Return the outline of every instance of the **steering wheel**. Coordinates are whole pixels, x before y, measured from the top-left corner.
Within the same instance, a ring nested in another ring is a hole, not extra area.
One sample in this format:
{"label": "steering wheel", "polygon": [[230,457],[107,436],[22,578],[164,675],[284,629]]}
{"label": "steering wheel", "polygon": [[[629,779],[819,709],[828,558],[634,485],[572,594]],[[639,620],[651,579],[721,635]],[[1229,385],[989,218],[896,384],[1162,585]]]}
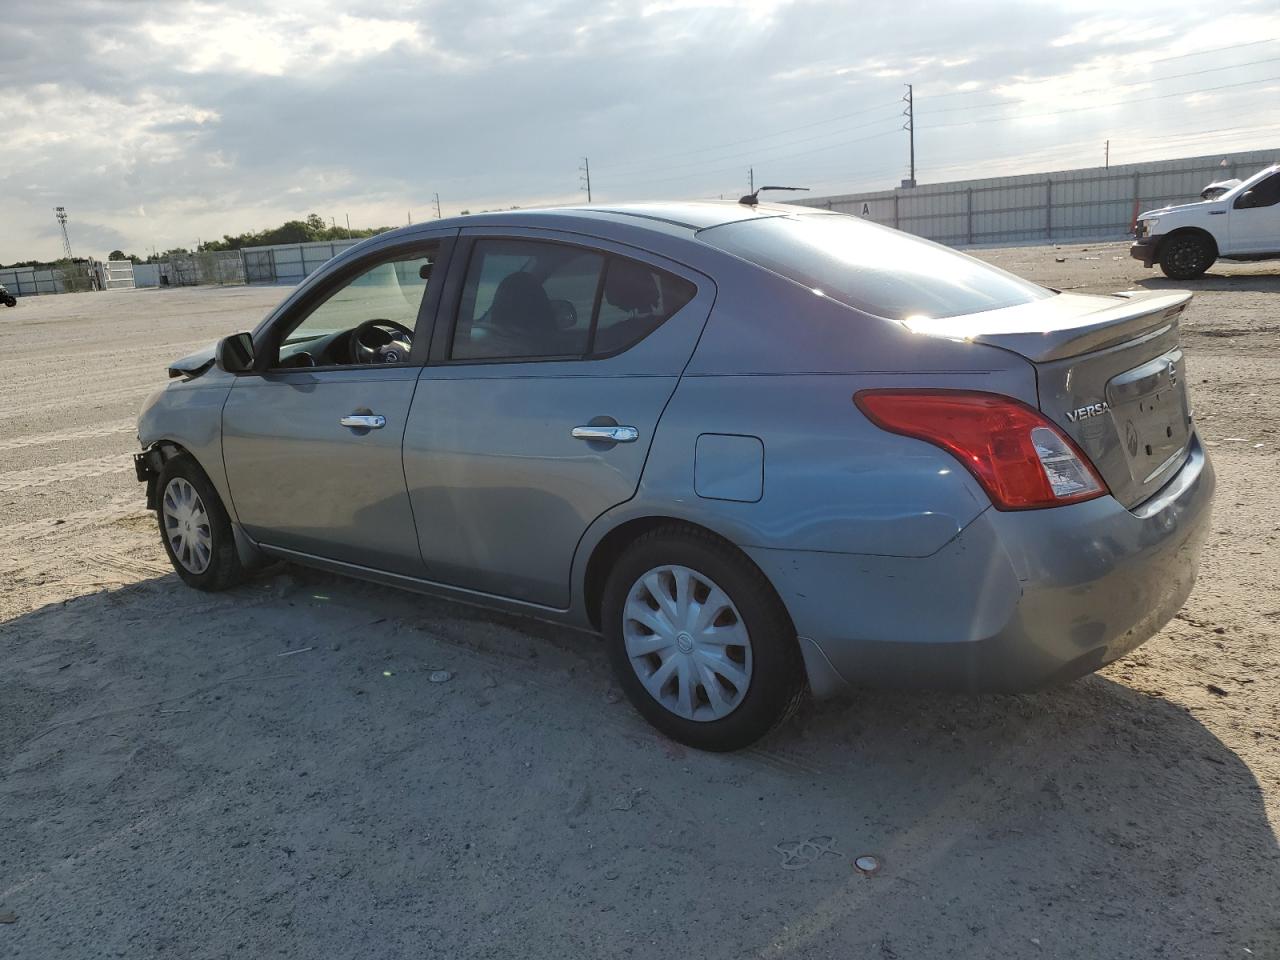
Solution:
{"label": "steering wheel", "polygon": [[382,318],[375,318],[362,322],[350,332],[349,351],[353,362],[358,364],[403,362],[408,360],[413,338],[412,331],[398,322]]}

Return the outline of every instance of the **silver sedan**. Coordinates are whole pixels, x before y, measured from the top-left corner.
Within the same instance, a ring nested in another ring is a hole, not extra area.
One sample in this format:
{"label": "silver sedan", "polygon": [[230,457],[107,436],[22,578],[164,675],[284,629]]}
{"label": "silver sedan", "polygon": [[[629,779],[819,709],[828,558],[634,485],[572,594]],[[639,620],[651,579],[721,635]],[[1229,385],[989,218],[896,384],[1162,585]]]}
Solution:
{"label": "silver sedan", "polygon": [[229,588],[266,560],[281,559],[561,622],[602,634],[620,683],[638,710],[665,734],[702,749],[725,750],[750,744],[788,716],[807,689],[822,697],[861,684],[1020,691],[1083,675],[1135,648],[1175,614],[1192,588],[1215,480],[1193,425],[1178,332],[1187,294],[1078,295],[1045,289],[945,248],[849,216],[750,202],[657,204],[506,212],[433,222],[380,235],[347,250],[310,277],[254,329],[177,363],[140,415],[137,469],[177,574],[197,589]]}

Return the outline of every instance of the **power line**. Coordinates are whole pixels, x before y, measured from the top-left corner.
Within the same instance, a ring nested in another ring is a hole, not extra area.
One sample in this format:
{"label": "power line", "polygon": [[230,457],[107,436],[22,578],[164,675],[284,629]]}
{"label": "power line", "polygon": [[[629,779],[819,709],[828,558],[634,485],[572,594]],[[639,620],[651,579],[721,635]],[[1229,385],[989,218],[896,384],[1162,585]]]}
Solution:
{"label": "power line", "polygon": [[1245,42],[1214,48],[1154,59],[1148,62],[1156,63],[1188,58],[1263,44],[1277,42],[1280,38],[1268,38]]}
{"label": "power line", "polygon": [[[627,171],[649,168],[662,161],[664,157],[680,157],[719,151],[736,145],[757,143],[793,132],[818,126],[835,124],[847,119],[886,108],[889,104],[878,104],[858,111],[760,135],[693,150],[659,156],[646,161],[636,161],[610,170],[623,175],[624,183]],[[1083,91],[1073,91],[1072,95],[1106,92],[1117,88],[1138,86],[1226,70],[1280,61],[1280,58],[1266,58],[1242,64],[1237,64],[1136,81]],[[706,164],[746,158],[771,160],[784,159],[805,154],[786,154],[774,157],[759,158],[758,152],[740,152],[732,154],[674,164],[674,168],[694,168],[688,175],[663,177],[658,180],[629,181],[643,183],[686,179],[697,174],[697,170]],[[1228,88],[1242,84],[1233,85],[1229,84],[1205,89],[1188,91],[1129,101],[1122,101],[1091,107],[1085,107],[1042,114],[1032,114],[1027,117],[1043,117],[1119,105],[1129,102],[1136,103]],[[1155,63],[1188,58],[1204,54],[1275,42],[1278,38],[1254,41],[1147,61]],[[924,116],[930,116],[989,107],[1003,107],[1017,104],[1026,100],[1011,100],[969,105],[938,110],[926,110]],[[833,134],[823,133],[766,149],[775,149],[779,146],[791,147],[798,143],[814,142]],[[843,132],[874,126],[884,120],[874,120],[847,128]],[[1055,76],[1032,81],[1019,81],[1025,84],[1037,84],[1056,80],[1061,81],[1061,77]],[[1019,115],[1005,118],[983,118],[971,122],[978,123],[995,122],[1002,119],[1020,119]],[[946,124],[930,125],[929,129],[938,129],[961,125],[959,122]],[[930,101],[957,94],[945,94],[930,98]],[[860,141],[845,141],[840,144],[831,144],[832,147]],[[1268,82],[1265,79],[1246,83]],[[973,93],[983,91],[967,91]]]}
{"label": "power line", "polygon": [[[810,129],[816,126],[833,124],[872,112],[889,108],[897,109],[897,101],[888,103],[883,103],[839,116],[826,118],[797,126],[783,129],[766,134],[760,134],[734,141],[730,141],[716,145],[652,157],[651,159],[624,163],[618,168],[609,168],[623,170],[633,166],[646,166],[672,158],[716,151],[729,147],[749,143],[756,143],[762,140],[771,139],[801,130]],[[877,120],[867,126],[881,121]]]}
{"label": "power line", "polygon": [[[1071,97],[1095,93],[1104,93],[1119,88],[1140,86],[1231,69],[1241,69],[1256,65],[1280,62],[1280,57],[1273,57],[1240,64],[1234,64],[1162,77],[1151,78],[1123,83],[1111,84],[1106,87],[1069,91]],[[1009,106],[1028,101],[1024,98],[1001,101],[993,101],[986,103],[966,105],[926,111],[928,116],[992,107]]]}
{"label": "power line", "polygon": [[[792,139],[786,143],[760,148],[764,150],[773,150],[825,139],[831,136],[855,130],[863,129],[883,123],[892,118],[882,118],[875,121],[851,126],[838,131],[833,131],[806,138]],[[664,168],[668,170],[704,166],[710,163],[719,163],[734,159],[746,159],[753,160],[759,158],[759,150],[753,151],[740,151],[727,155],[669,165]],[[646,163],[641,165],[627,165],[616,171],[612,167],[609,172],[617,172],[625,175],[629,166],[637,170],[650,168],[652,164]]]}
{"label": "power line", "polygon": [[[1161,58],[1152,59],[1144,62],[1150,64],[1166,62],[1271,43],[1278,42],[1280,38],[1263,39],[1187,53]],[[965,96],[989,92],[989,87],[963,91],[954,91],[942,94],[930,95],[929,101],[959,96]],[[1013,81],[1023,85],[1034,85],[1062,80],[1062,74],[1052,76],[1026,80]]]}
{"label": "power line", "polygon": [[1035,114],[1017,114],[1000,117],[981,118],[942,124],[929,125],[929,130],[943,129],[952,127],[1022,119],[1033,119],[1095,110],[1199,94],[1277,81],[1280,77],[1268,77],[1255,80],[1204,88],[1188,90],[1148,97],[1117,101],[1096,105]]}
{"label": "power line", "polygon": [[[999,163],[1005,161],[1021,161],[1033,163],[1040,159],[1050,159],[1060,157],[1064,151],[1075,147],[1086,148],[1096,143],[1094,139],[1087,139],[1055,144],[1029,153],[1023,149],[1011,154],[996,156],[987,155],[973,156],[935,168],[936,173],[947,174],[953,171],[970,172],[976,165]],[[1204,135],[1194,132],[1147,138],[1136,138],[1132,141],[1115,140],[1115,144],[1122,145],[1131,142],[1144,144],[1147,150],[1161,143],[1176,144],[1180,149],[1204,140],[1240,139],[1210,134],[1205,130]],[[860,180],[880,176],[887,176],[893,173],[892,167],[883,169],[851,171],[839,177],[809,181],[811,185],[818,186],[829,184],[853,184]],[[1280,133],[1280,122],[1262,126],[1251,125],[1223,128],[1213,133],[1222,134],[1237,131],[1267,135],[1273,129]],[[1009,176],[1022,174],[999,174]],[[992,176],[988,173],[982,176]]]}
{"label": "power line", "polygon": [[[891,129],[867,136],[831,144],[797,153],[780,155],[764,158],[772,162],[789,159],[876,139],[899,132],[902,128],[896,125]],[[640,180],[623,180],[624,184],[633,185],[681,180],[704,175],[709,176],[716,173],[730,173],[740,168],[721,168],[713,171],[705,170],[697,170],[669,177],[651,178]]]}

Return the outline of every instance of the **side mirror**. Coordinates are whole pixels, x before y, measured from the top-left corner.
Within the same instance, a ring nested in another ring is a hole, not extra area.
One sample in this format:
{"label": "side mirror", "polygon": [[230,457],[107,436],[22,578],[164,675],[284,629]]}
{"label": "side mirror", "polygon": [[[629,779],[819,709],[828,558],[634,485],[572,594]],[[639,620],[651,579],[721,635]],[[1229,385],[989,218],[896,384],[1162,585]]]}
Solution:
{"label": "side mirror", "polygon": [[1234,205],[1236,209],[1250,208],[1254,206],[1254,191],[1250,189],[1239,195]]}
{"label": "side mirror", "polygon": [[249,333],[240,333],[222,338],[216,346],[215,361],[218,368],[228,373],[237,374],[248,372],[253,369],[255,356],[252,338]]}

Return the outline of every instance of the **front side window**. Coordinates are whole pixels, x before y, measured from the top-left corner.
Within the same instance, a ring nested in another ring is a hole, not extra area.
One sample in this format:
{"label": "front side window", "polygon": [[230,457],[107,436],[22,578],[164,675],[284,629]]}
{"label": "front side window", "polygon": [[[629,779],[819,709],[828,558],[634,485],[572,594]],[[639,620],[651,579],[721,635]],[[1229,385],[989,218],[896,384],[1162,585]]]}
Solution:
{"label": "front side window", "polygon": [[280,336],[279,366],[318,366],[404,362],[408,360],[418,316],[432,272],[433,250],[429,250],[377,263],[340,285]]}
{"label": "front side window", "polygon": [[477,240],[467,269],[450,356],[454,360],[580,359],[619,353],[645,337],[692,299],[697,289],[687,281],[634,261],[566,244],[521,240]]}
{"label": "front side window", "polygon": [[791,215],[745,220],[699,230],[697,238],[866,313],[898,321],[946,318],[1014,306],[1053,296],[1054,292],[943,246],[849,215]]}
{"label": "front side window", "polygon": [[1275,206],[1280,200],[1280,173],[1277,173],[1260,182],[1238,197],[1235,204],[1236,208],[1253,208]]}

